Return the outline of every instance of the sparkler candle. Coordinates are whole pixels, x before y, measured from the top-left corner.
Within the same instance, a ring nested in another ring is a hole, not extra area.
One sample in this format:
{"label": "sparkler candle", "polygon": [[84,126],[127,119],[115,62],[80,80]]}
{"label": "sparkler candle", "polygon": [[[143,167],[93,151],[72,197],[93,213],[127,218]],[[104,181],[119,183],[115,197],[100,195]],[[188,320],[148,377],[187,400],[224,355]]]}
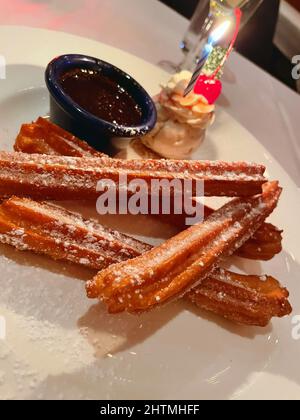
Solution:
{"label": "sparkler candle", "polygon": [[227,52],[223,60],[212,76],[201,75],[202,70],[210,55],[215,45],[222,39],[229,29],[231,25],[231,20],[226,20],[215,29],[208,38],[208,41],[203,50],[203,52],[196,69],[188,86],[184,94],[186,95],[192,91],[195,86],[194,92],[197,94],[202,95],[207,99],[210,104],[214,103],[217,99],[221,92],[222,86],[221,82],[216,80],[215,78],[229,56],[232,50],[238,35],[242,13],[240,9],[235,9],[235,18],[236,22],[235,31]]}
{"label": "sparkler candle", "polygon": [[228,32],[228,31],[234,20],[226,18],[211,33],[203,50],[202,55],[194,75],[185,71],[175,74],[169,82],[162,89],[160,93],[156,98],[156,103],[158,119],[155,128],[146,136],[140,139],[143,144],[161,156],[166,158],[181,159],[188,159],[192,154],[200,145],[204,139],[206,130],[214,121],[215,102],[219,96],[222,90],[222,85],[218,78],[218,74],[233,48],[239,30],[241,14],[240,10],[236,8],[235,12],[236,20],[236,24],[233,38],[228,48],[224,49],[223,59],[217,62],[208,75],[201,74],[204,65],[217,44]]}

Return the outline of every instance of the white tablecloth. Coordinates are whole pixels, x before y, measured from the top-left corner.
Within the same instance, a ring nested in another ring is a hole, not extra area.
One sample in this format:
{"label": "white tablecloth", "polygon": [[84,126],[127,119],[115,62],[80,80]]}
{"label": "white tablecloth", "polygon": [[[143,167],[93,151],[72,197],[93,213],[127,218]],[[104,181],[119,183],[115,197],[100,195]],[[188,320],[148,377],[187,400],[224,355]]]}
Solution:
{"label": "white tablecloth", "polygon": [[[179,62],[181,55],[178,45],[188,24],[188,21],[156,0],[0,0],[0,24],[8,24],[38,27],[68,32],[92,38],[135,54],[155,64],[164,59]],[[300,142],[299,138],[300,128],[300,96],[234,52],[230,59],[224,89],[224,97],[220,102],[233,117],[246,127],[274,156],[292,177],[299,187],[300,183]]]}

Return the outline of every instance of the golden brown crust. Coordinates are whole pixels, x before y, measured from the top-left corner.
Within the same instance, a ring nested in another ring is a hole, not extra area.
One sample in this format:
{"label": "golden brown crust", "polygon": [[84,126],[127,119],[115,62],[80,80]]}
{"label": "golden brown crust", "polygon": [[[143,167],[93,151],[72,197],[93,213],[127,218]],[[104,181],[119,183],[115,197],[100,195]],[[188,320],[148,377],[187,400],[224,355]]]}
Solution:
{"label": "golden brown crust", "polygon": [[56,200],[69,199],[77,200],[84,199],[93,200],[98,198],[97,186],[98,182],[107,179],[114,181],[118,185],[120,174],[126,175],[128,182],[138,179],[146,182],[150,191],[152,179],[159,180],[179,180],[183,186],[183,180],[190,180],[192,184],[192,193],[196,192],[196,181],[204,181],[204,195],[224,196],[248,196],[261,192],[262,186],[265,182],[263,175],[264,168],[257,165],[240,162],[233,163],[200,161],[133,160],[121,160],[106,158],[85,158],[18,153],[0,152],[0,194],[5,197],[13,195]]}
{"label": "golden brown crust", "polygon": [[273,225],[266,222],[253,236],[253,237],[248,241],[238,250],[237,255],[242,256],[240,257],[256,260],[260,260],[267,261],[272,259],[275,255],[279,254],[282,250],[282,231]]}
{"label": "golden brown crust", "polygon": [[167,241],[161,245],[130,261],[114,265],[99,273],[92,281],[87,283],[87,293],[90,298],[98,297],[105,301],[110,312],[119,312],[125,310],[129,312],[139,312],[147,310],[183,295],[195,287],[214,270],[222,258],[232,254],[238,248],[247,241],[276,207],[281,191],[277,182],[269,183],[261,195],[247,199],[239,199],[233,200],[211,215],[206,221],[201,224],[193,226]]}
{"label": "golden brown crust", "polygon": [[[236,255],[244,258],[262,261],[269,261],[282,251],[282,235],[283,231],[269,223],[264,223],[255,233],[241,248],[237,250]],[[165,215],[151,216],[158,219],[162,222],[176,227],[180,230],[183,230],[187,228],[186,222],[187,214],[183,214],[177,215],[173,213],[169,215]],[[215,211],[208,206],[204,206],[204,218],[208,217]]]}
{"label": "golden brown crust", "polygon": [[[98,223],[91,220],[85,220],[79,215],[48,203],[39,202],[15,197],[0,205],[0,242],[9,244],[21,250],[28,250],[47,255],[53,259],[66,261],[82,265],[97,270],[103,269],[111,264],[133,258],[151,249],[149,245],[140,242],[112,230],[104,228]],[[203,280],[199,286],[188,294],[187,298],[199,307],[241,324],[263,326],[267,324],[273,316],[281,317],[290,313],[291,309],[288,299],[288,292],[280,287],[279,283],[270,277],[242,276],[222,270],[215,270],[211,276]],[[113,309],[117,311],[117,306]]]}
{"label": "golden brown crust", "polygon": [[97,151],[91,147],[85,142],[79,139],[47,119],[39,117],[36,122],[29,124],[23,124],[17,137],[14,147],[15,151],[31,154],[40,154],[55,155],[79,157],[102,157],[106,156],[105,154]]}
{"label": "golden brown crust", "polygon": [[[93,157],[105,157],[103,153],[98,152],[92,148],[85,142],[78,139],[74,136],[52,123],[48,120],[40,117],[35,123],[23,125],[17,138],[15,145],[15,150],[18,151],[31,154],[42,154],[62,156]],[[271,259],[282,250],[281,239],[281,232],[271,225],[267,224],[261,227],[255,236],[248,241],[238,252],[239,255],[245,258],[260,260],[267,260]],[[185,223],[187,215],[185,214],[177,215],[171,212],[171,215],[166,215],[160,214],[154,217],[165,223],[175,226],[182,230],[187,228]],[[204,212],[206,218],[214,211],[205,205]],[[141,157],[154,159],[159,158],[158,156],[149,154]],[[135,146],[140,148],[144,147],[140,141],[133,141]]]}
{"label": "golden brown crust", "polygon": [[57,260],[69,261],[99,270],[107,267],[111,264],[133,258],[150,249],[150,246],[120,233],[106,228],[91,220],[85,220],[79,215],[52,204],[14,197],[0,205],[0,242],[9,244],[21,250],[30,250],[41,254],[45,254]]}
{"label": "golden brown crust", "polygon": [[[150,246],[141,243],[116,232],[110,231],[91,221],[85,221],[79,216],[58,207],[45,203],[35,203],[31,200],[14,198],[2,204],[0,211],[0,241],[10,244],[20,249],[30,249],[36,252],[47,254],[53,258],[73,262],[97,269],[102,269],[114,263],[132,258],[150,250]],[[202,279],[201,284],[186,294],[187,298],[201,308],[211,311],[232,321],[247,325],[266,326],[274,316],[281,317],[287,315],[292,311],[288,299],[289,293],[272,277],[244,276],[215,268],[212,274]],[[263,176],[264,167],[257,165],[218,163],[219,167],[213,166],[207,167],[210,162],[198,162],[199,165],[182,163],[178,166],[173,162],[172,168],[176,176],[189,168],[191,177],[203,177],[206,181],[207,195],[251,195],[259,192],[264,181]],[[101,158],[107,164],[110,159],[105,155],[92,149],[89,145],[47,120],[40,118],[34,123],[23,125],[16,141],[15,150],[31,154],[42,154],[56,156],[69,156],[87,158]],[[118,312],[126,309],[132,312],[138,312],[171,299],[168,295],[171,283],[168,275],[153,284],[146,278],[146,285],[140,285],[115,291],[109,300],[104,296],[111,312]],[[237,254],[245,258],[268,260],[281,251],[282,232],[272,225],[264,223],[245,244],[238,249]],[[20,194],[45,198],[45,188],[39,187],[32,193],[33,185],[22,182],[21,186],[12,179],[5,179],[0,190],[3,195],[9,196],[8,189]],[[79,191],[57,189],[57,180],[54,175],[53,182],[54,188],[47,197],[58,199],[73,198],[79,193],[80,198],[93,198],[91,192],[83,197]],[[155,156],[146,162],[147,168],[169,179],[166,161],[154,162]],[[183,229],[186,215],[163,216],[159,215],[160,219]],[[137,169],[132,163],[121,164],[119,160],[114,160],[113,168],[117,170],[128,170]],[[38,169],[24,163],[20,173],[31,174]],[[36,175],[49,176],[48,165],[42,169],[38,160],[39,167]],[[88,290],[91,296],[99,294],[92,290],[94,282],[88,285]],[[209,217],[214,210],[205,207],[205,217]],[[173,298],[183,293],[173,287]],[[159,294],[161,287],[166,288],[165,299]],[[175,270],[178,279],[184,280],[181,272]],[[72,221],[70,229],[61,219]],[[59,161],[62,171],[66,169],[65,162]],[[146,170],[146,166],[138,164],[140,172]],[[166,275],[158,268],[158,277]],[[171,262],[168,262],[163,271],[168,269]],[[143,299],[135,292],[143,292]],[[221,179],[226,171],[227,179]],[[132,298],[128,291],[137,295]],[[214,236],[210,235],[208,239],[213,241]],[[206,266],[202,274],[209,271]],[[269,186],[264,194],[267,195]],[[83,160],[79,166],[83,167]]]}
{"label": "golden brown crust", "polygon": [[202,309],[207,310],[239,324],[265,327],[270,322],[273,317],[283,317],[290,314],[292,310],[291,306],[288,300],[289,294],[285,288],[282,288],[278,281],[271,277],[267,276],[250,276],[237,274],[220,269],[213,271],[211,276],[203,280],[201,285],[189,292],[186,297],[195,304]]}

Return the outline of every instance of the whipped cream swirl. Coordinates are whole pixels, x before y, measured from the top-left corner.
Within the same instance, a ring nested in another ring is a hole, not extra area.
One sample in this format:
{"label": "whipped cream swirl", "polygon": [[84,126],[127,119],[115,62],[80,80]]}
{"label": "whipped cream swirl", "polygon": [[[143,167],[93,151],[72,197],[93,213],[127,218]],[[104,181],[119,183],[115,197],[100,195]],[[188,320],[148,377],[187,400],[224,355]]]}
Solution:
{"label": "whipped cream swirl", "polygon": [[142,142],[161,156],[168,158],[179,159],[188,159],[191,155],[200,145],[204,138],[206,128],[210,126],[214,119],[214,115],[215,105],[209,105],[206,99],[202,95],[198,95],[192,92],[184,98],[184,91],[192,75],[189,71],[184,71],[174,75],[166,85],[162,87],[161,93],[155,98],[158,114],[158,120],[155,127],[149,134],[142,138]]}

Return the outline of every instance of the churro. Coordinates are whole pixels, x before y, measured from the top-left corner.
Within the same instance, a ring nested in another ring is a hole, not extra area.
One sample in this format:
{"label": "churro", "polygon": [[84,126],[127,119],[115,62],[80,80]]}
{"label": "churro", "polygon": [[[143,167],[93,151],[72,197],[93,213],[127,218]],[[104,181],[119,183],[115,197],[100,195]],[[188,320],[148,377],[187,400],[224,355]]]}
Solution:
{"label": "churro", "polygon": [[[256,164],[197,161],[171,161],[153,159],[128,161],[110,158],[46,119],[39,118],[35,123],[23,125],[14,145],[17,153],[0,152],[0,195],[5,198],[15,194],[41,199],[98,199],[97,182],[104,179],[118,180],[119,173],[126,174],[129,181],[136,178],[143,179],[149,184],[152,179],[167,180],[204,180],[206,196],[249,196],[260,193],[264,186],[263,195],[246,199],[237,199],[216,211],[205,206],[204,213],[206,221],[190,228],[156,248],[104,227],[94,221],[84,219],[79,215],[52,204],[14,197],[2,203],[0,207],[0,242],[9,244],[21,250],[30,250],[60,260],[78,264],[102,271],[87,286],[88,297],[98,297],[105,301],[110,312],[142,312],[184,295],[199,307],[241,324],[263,326],[267,325],[272,318],[288,315],[291,311],[288,291],[270,276],[245,276],[217,268],[221,258],[234,253],[245,258],[268,260],[281,251],[282,232],[272,225],[263,222],[275,207],[281,191],[276,183],[265,184],[264,167]],[[186,215],[157,215],[161,219],[184,230]]]}
{"label": "churro", "polygon": [[[29,250],[40,254],[44,254],[54,259],[79,264],[92,269],[99,270],[119,261],[125,261],[150,250],[151,246],[135,240],[127,236],[106,228],[92,220],[85,220],[79,215],[52,204],[13,197],[0,205],[0,242],[11,245],[20,250]],[[218,268],[195,289],[188,293],[186,297],[199,307],[241,324],[250,325],[264,326],[274,317],[281,317],[289,314],[291,309],[288,299],[288,292],[274,279],[264,276],[241,276]]]}
{"label": "churro", "polygon": [[240,324],[265,327],[270,322],[273,317],[283,317],[290,314],[292,310],[291,306],[288,300],[289,294],[285,288],[282,288],[278,281],[269,276],[250,276],[237,274],[221,269],[217,269],[208,277],[201,282],[201,285],[189,292],[185,297],[201,308],[214,313],[227,319]]}
{"label": "churro", "polygon": [[107,155],[97,151],[86,143],[60,127],[54,124],[48,119],[39,117],[36,122],[29,124],[23,124],[16,139],[14,147],[15,151],[31,154],[40,154],[55,155],[79,157],[103,157]]}
{"label": "churro", "polygon": [[[244,245],[236,251],[236,255],[244,258],[262,261],[269,261],[282,251],[282,231],[272,224],[268,223],[264,223]],[[174,226],[181,230],[188,228],[186,224],[186,217],[191,217],[184,213],[179,215],[175,214],[157,216],[161,221]],[[203,211],[204,218],[209,217],[215,210],[205,205]]]}
{"label": "churro", "polygon": [[85,220],[78,214],[49,203],[41,202],[14,197],[0,204],[0,242],[11,245],[20,250],[30,250],[40,254],[45,254],[56,260],[68,261],[99,270],[117,262],[123,261],[137,256],[151,248],[150,246],[118,232],[104,227],[92,220]]}
{"label": "churro", "polygon": [[212,214],[207,220],[184,231],[157,247],[132,260],[114,265],[102,271],[91,281],[87,283],[87,293],[90,298],[99,298],[107,304],[110,313],[126,311],[131,312],[141,312],[175,299],[182,296],[199,285],[203,279],[209,276],[218,265],[222,258],[229,256],[244,244],[257,230],[271,213],[277,205],[281,192],[277,182],[271,182],[264,188],[264,192],[260,195],[246,199],[235,199]]}
{"label": "churro", "polygon": [[128,183],[137,179],[145,181],[150,192],[153,180],[166,180],[170,181],[179,180],[183,186],[184,180],[190,180],[192,184],[191,194],[195,194],[197,190],[196,185],[198,181],[204,181],[204,195],[209,196],[249,196],[261,192],[262,186],[266,181],[263,175],[265,169],[264,166],[242,162],[230,163],[215,161],[182,161],[160,160],[121,160],[104,157],[96,158],[86,158],[53,156],[34,154],[0,152],[0,195],[5,198],[13,195],[37,198],[59,200],[65,199],[78,200],[82,199],[93,200],[98,198],[97,186],[99,181],[107,180],[115,182],[117,186],[120,180],[120,175],[126,176]]}
{"label": "churro", "polygon": [[282,231],[275,226],[269,223],[264,223],[258,231],[238,250],[237,255],[244,258],[262,261],[267,261],[272,259],[275,255],[279,254],[282,250]]}
{"label": "churro", "polygon": [[[85,142],[79,139],[46,119],[39,117],[37,121],[31,124],[24,124],[21,128],[15,144],[15,150],[18,151],[31,154],[44,154],[62,156],[87,157],[106,157],[103,153],[98,152],[91,147]],[[259,260],[267,260],[271,259],[282,250],[282,232],[274,226],[270,224],[264,224],[246,244],[238,250],[238,255],[247,258]],[[182,230],[187,228],[186,222],[186,218],[191,216],[183,212],[181,215],[172,213],[172,207],[169,215],[160,214],[155,216],[162,222],[173,225]],[[204,214],[207,218],[214,210],[204,205]]]}

